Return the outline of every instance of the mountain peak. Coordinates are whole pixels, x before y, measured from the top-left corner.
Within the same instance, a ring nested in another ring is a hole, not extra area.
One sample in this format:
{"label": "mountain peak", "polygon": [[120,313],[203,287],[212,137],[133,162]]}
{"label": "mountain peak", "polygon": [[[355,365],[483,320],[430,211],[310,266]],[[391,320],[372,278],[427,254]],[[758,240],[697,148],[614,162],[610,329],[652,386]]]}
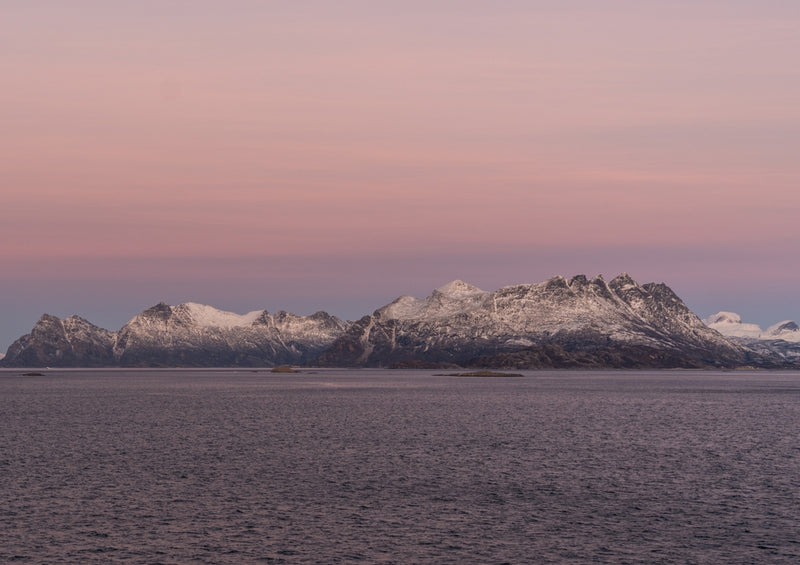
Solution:
{"label": "mountain peak", "polygon": [[622,272],[613,279],[609,283],[612,287],[620,289],[624,289],[630,287],[634,287],[639,286],[637,282],[626,272]]}
{"label": "mountain peak", "polygon": [[165,302],[162,301],[157,304],[143,311],[140,315],[141,316],[159,318],[164,318],[169,317],[172,313],[172,307]]}
{"label": "mountain peak", "polygon": [[475,286],[460,280],[455,280],[434,290],[429,296],[422,300],[406,295],[399,297],[391,303],[377,310],[376,314],[385,319],[391,319],[404,320],[417,318],[422,319],[436,319],[452,315],[457,312],[468,311],[478,307],[489,293]]}
{"label": "mountain peak", "polygon": [[761,338],[762,330],[759,325],[750,323],[743,323],[739,314],[732,312],[722,311],[704,319],[703,322],[709,327],[726,336],[744,338]]}
{"label": "mountain peak", "polygon": [[791,320],[787,320],[778,323],[770,327],[767,331],[775,330],[776,331],[795,331],[800,330],[800,326],[795,322]]}
{"label": "mountain peak", "polygon": [[582,274],[573,276],[570,280],[569,278],[568,284],[571,288],[576,287],[582,287],[588,284],[588,280],[586,276]]}
{"label": "mountain peak", "polygon": [[569,290],[569,284],[566,278],[562,275],[558,275],[551,278],[543,283],[545,289],[551,292],[558,292],[566,290]]}
{"label": "mountain peak", "polygon": [[795,322],[791,320],[786,320],[770,326],[762,335],[762,338],[773,339],[779,339],[792,342],[800,342],[800,326]]}
{"label": "mountain peak", "polygon": [[455,280],[436,289],[435,291],[445,296],[458,299],[471,296],[478,294],[485,294],[485,291],[475,286],[460,280]]}
{"label": "mountain peak", "polygon": [[740,315],[733,312],[721,311],[717,313],[702,320],[708,325],[720,323],[726,323],[737,324],[742,323]]}

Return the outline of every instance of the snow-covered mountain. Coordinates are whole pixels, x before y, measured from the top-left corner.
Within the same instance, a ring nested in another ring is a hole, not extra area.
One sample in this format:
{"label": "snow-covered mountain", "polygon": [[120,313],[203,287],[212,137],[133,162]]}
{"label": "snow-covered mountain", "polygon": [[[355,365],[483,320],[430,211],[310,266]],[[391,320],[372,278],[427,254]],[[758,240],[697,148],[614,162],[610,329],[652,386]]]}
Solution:
{"label": "snow-covered mountain", "polygon": [[37,322],[32,331],[12,344],[2,364],[9,366],[265,366],[303,363],[316,356],[347,329],[349,324],[321,311],[306,317],[281,311],[271,315],[268,311],[254,311],[243,315],[222,311],[206,305],[187,303],[175,306],[160,303],[134,317],[117,332],[102,329],[75,315],[64,320],[46,314]]}
{"label": "snow-covered mountain", "polygon": [[4,365],[13,366],[75,366],[96,367],[114,365],[112,350],[114,333],[97,326],[78,316],[71,316],[63,320],[45,313],[34,326],[30,334],[26,334],[11,345],[2,361]]}
{"label": "snow-covered mountain", "polygon": [[783,340],[789,342],[800,343],[800,328],[796,322],[788,320],[777,323],[763,331],[759,325],[750,323],[744,323],[738,314],[730,312],[719,312],[703,320],[709,327],[727,336],[741,338],[748,338],[764,340]]}
{"label": "snow-covered mountain", "polygon": [[762,331],[760,325],[742,322],[738,314],[730,312],[720,312],[703,320],[709,327],[757,352],[763,356],[772,356],[795,364],[800,363],[800,328],[796,322],[788,320],[777,323]]}
{"label": "snow-covered mountain", "polygon": [[726,336],[737,337],[757,338],[761,335],[762,331],[761,327],[756,324],[748,323],[743,323],[740,316],[736,313],[723,311],[703,319],[703,322],[711,328]]}
{"label": "snow-covered mountain", "polygon": [[45,313],[29,333],[12,344],[0,366],[270,366],[282,364],[312,364],[320,366],[380,366],[419,367],[448,365],[521,368],[572,367],[599,368],[624,367],[772,367],[800,365],[800,341],[786,341],[800,335],[800,330],[792,321],[778,324],[763,332],[757,326],[744,324],[735,313],[721,313],[703,323],[667,285],[652,283],[641,285],[624,273],[608,282],[601,276],[554,277],[542,283],[513,285],[489,292],[458,280],[438,288],[424,299],[402,296],[356,322],[344,322],[322,311],[304,317],[281,311],[273,314],[261,309],[240,315],[193,302],[172,306],[161,302],[134,317],[117,332],[102,329],[75,315],[63,320]]}
{"label": "snow-covered mountain", "polygon": [[570,279],[559,276],[542,283],[510,286],[489,293],[459,280],[434,290],[425,300],[403,296],[358,321],[316,360],[319,365],[408,366],[452,364],[479,366],[538,367],[561,366],[666,367],[738,366],[765,363],[764,359],[707,327],[666,285],[651,283],[640,285],[625,273],[607,282],[600,276],[589,279],[581,274]]}

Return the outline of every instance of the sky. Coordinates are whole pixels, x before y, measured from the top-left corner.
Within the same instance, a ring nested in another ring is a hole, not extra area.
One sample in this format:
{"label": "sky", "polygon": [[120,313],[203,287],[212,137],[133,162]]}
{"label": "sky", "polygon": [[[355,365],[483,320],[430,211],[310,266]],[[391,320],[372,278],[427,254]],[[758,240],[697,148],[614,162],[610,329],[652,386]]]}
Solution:
{"label": "sky", "polygon": [[29,330],[41,314],[80,315],[112,331],[152,304],[194,301],[241,313],[257,309],[308,314],[320,309],[354,320],[404,294],[419,296],[459,278],[490,291],[509,284],[540,282],[556,275],[629,273],[640,282],[666,282],[701,317],[726,309],[762,326],[799,317],[797,247],[800,212],[800,3],[793,0],[351,1],[5,0],[0,40],[0,351]]}

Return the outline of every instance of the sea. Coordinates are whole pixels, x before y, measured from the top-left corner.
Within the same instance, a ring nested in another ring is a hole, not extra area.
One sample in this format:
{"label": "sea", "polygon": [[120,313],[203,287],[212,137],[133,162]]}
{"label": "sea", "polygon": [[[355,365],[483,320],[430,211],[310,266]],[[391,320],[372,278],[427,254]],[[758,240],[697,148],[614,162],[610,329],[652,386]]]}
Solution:
{"label": "sea", "polygon": [[296,374],[276,374],[265,370],[75,370],[44,370],[41,376],[22,376],[22,370],[0,370],[0,562],[48,564],[431,563],[439,564],[596,563],[800,563],[800,372],[742,371],[525,371],[522,376],[458,377],[431,371],[308,369]]}

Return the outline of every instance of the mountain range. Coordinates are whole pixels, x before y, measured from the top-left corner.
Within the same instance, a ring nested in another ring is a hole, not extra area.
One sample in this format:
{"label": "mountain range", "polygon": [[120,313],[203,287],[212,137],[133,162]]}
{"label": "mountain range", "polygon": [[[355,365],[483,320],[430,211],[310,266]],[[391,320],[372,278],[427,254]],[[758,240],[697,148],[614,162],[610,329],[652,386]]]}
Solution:
{"label": "mountain range", "polygon": [[[490,293],[458,280],[436,289],[423,300],[405,295],[354,322],[343,321],[322,311],[305,317],[281,311],[274,314],[262,310],[239,315],[192,302],[173,306],[160,303],[140,313],[115,332],[101,328],[76,315],[63,319],[44,314],[27,335],[12,343],[0,367],[114,367],[230,366],[267,367],[281,364],[360,367],[607,368],[800,367],[800,357],[787,354],[784,337],[757,340],[757,345],[718,330],[733,324],[733,315],[703,322],[663,283],[640,284],[624,273],[607,282],[602,276],[554,277],[542,283],[507,286]],[[789,321],[769,330],[776,336],[795,335]]]}
{"label": "mountain range", "polygon": [[788,342],[800,342],[800,326],[794,321],[786,320],[773,325],[763,331],[758,324],[744,323],[738,314],[731,312],[720,312],[703,320],[708,326],[727,336],[733,337],[766,340],[784,340]]}
{"label": "mountain range", "polygon": [[77,315],[62,319],[44,314],[29,333],[11,344],[0,365],[9,366],[99,367],[114,366],[130,367],[185,366],[270,366],[282,364],[302,364],[314,358],[347,329],[348,324],[324,312],[318,312],[309,316],[299,316],[282,311],[272,314],[266,311],[256,311],[243,315],[221,311],[206,305],[187,303],[176,306],[159,303],[134,317],[117,332],[112,332],[94,325]]}
{"label": "mountain range", "polygon": [[755,351],[766,356],[778,357],[791,364],[800,365],[800,326],[791,319],[776,323],[764,330],[758,324],[744,323],[738,314],[731,312],[720,312],[703,320],[706,324],[730,339],[742,344]]}

